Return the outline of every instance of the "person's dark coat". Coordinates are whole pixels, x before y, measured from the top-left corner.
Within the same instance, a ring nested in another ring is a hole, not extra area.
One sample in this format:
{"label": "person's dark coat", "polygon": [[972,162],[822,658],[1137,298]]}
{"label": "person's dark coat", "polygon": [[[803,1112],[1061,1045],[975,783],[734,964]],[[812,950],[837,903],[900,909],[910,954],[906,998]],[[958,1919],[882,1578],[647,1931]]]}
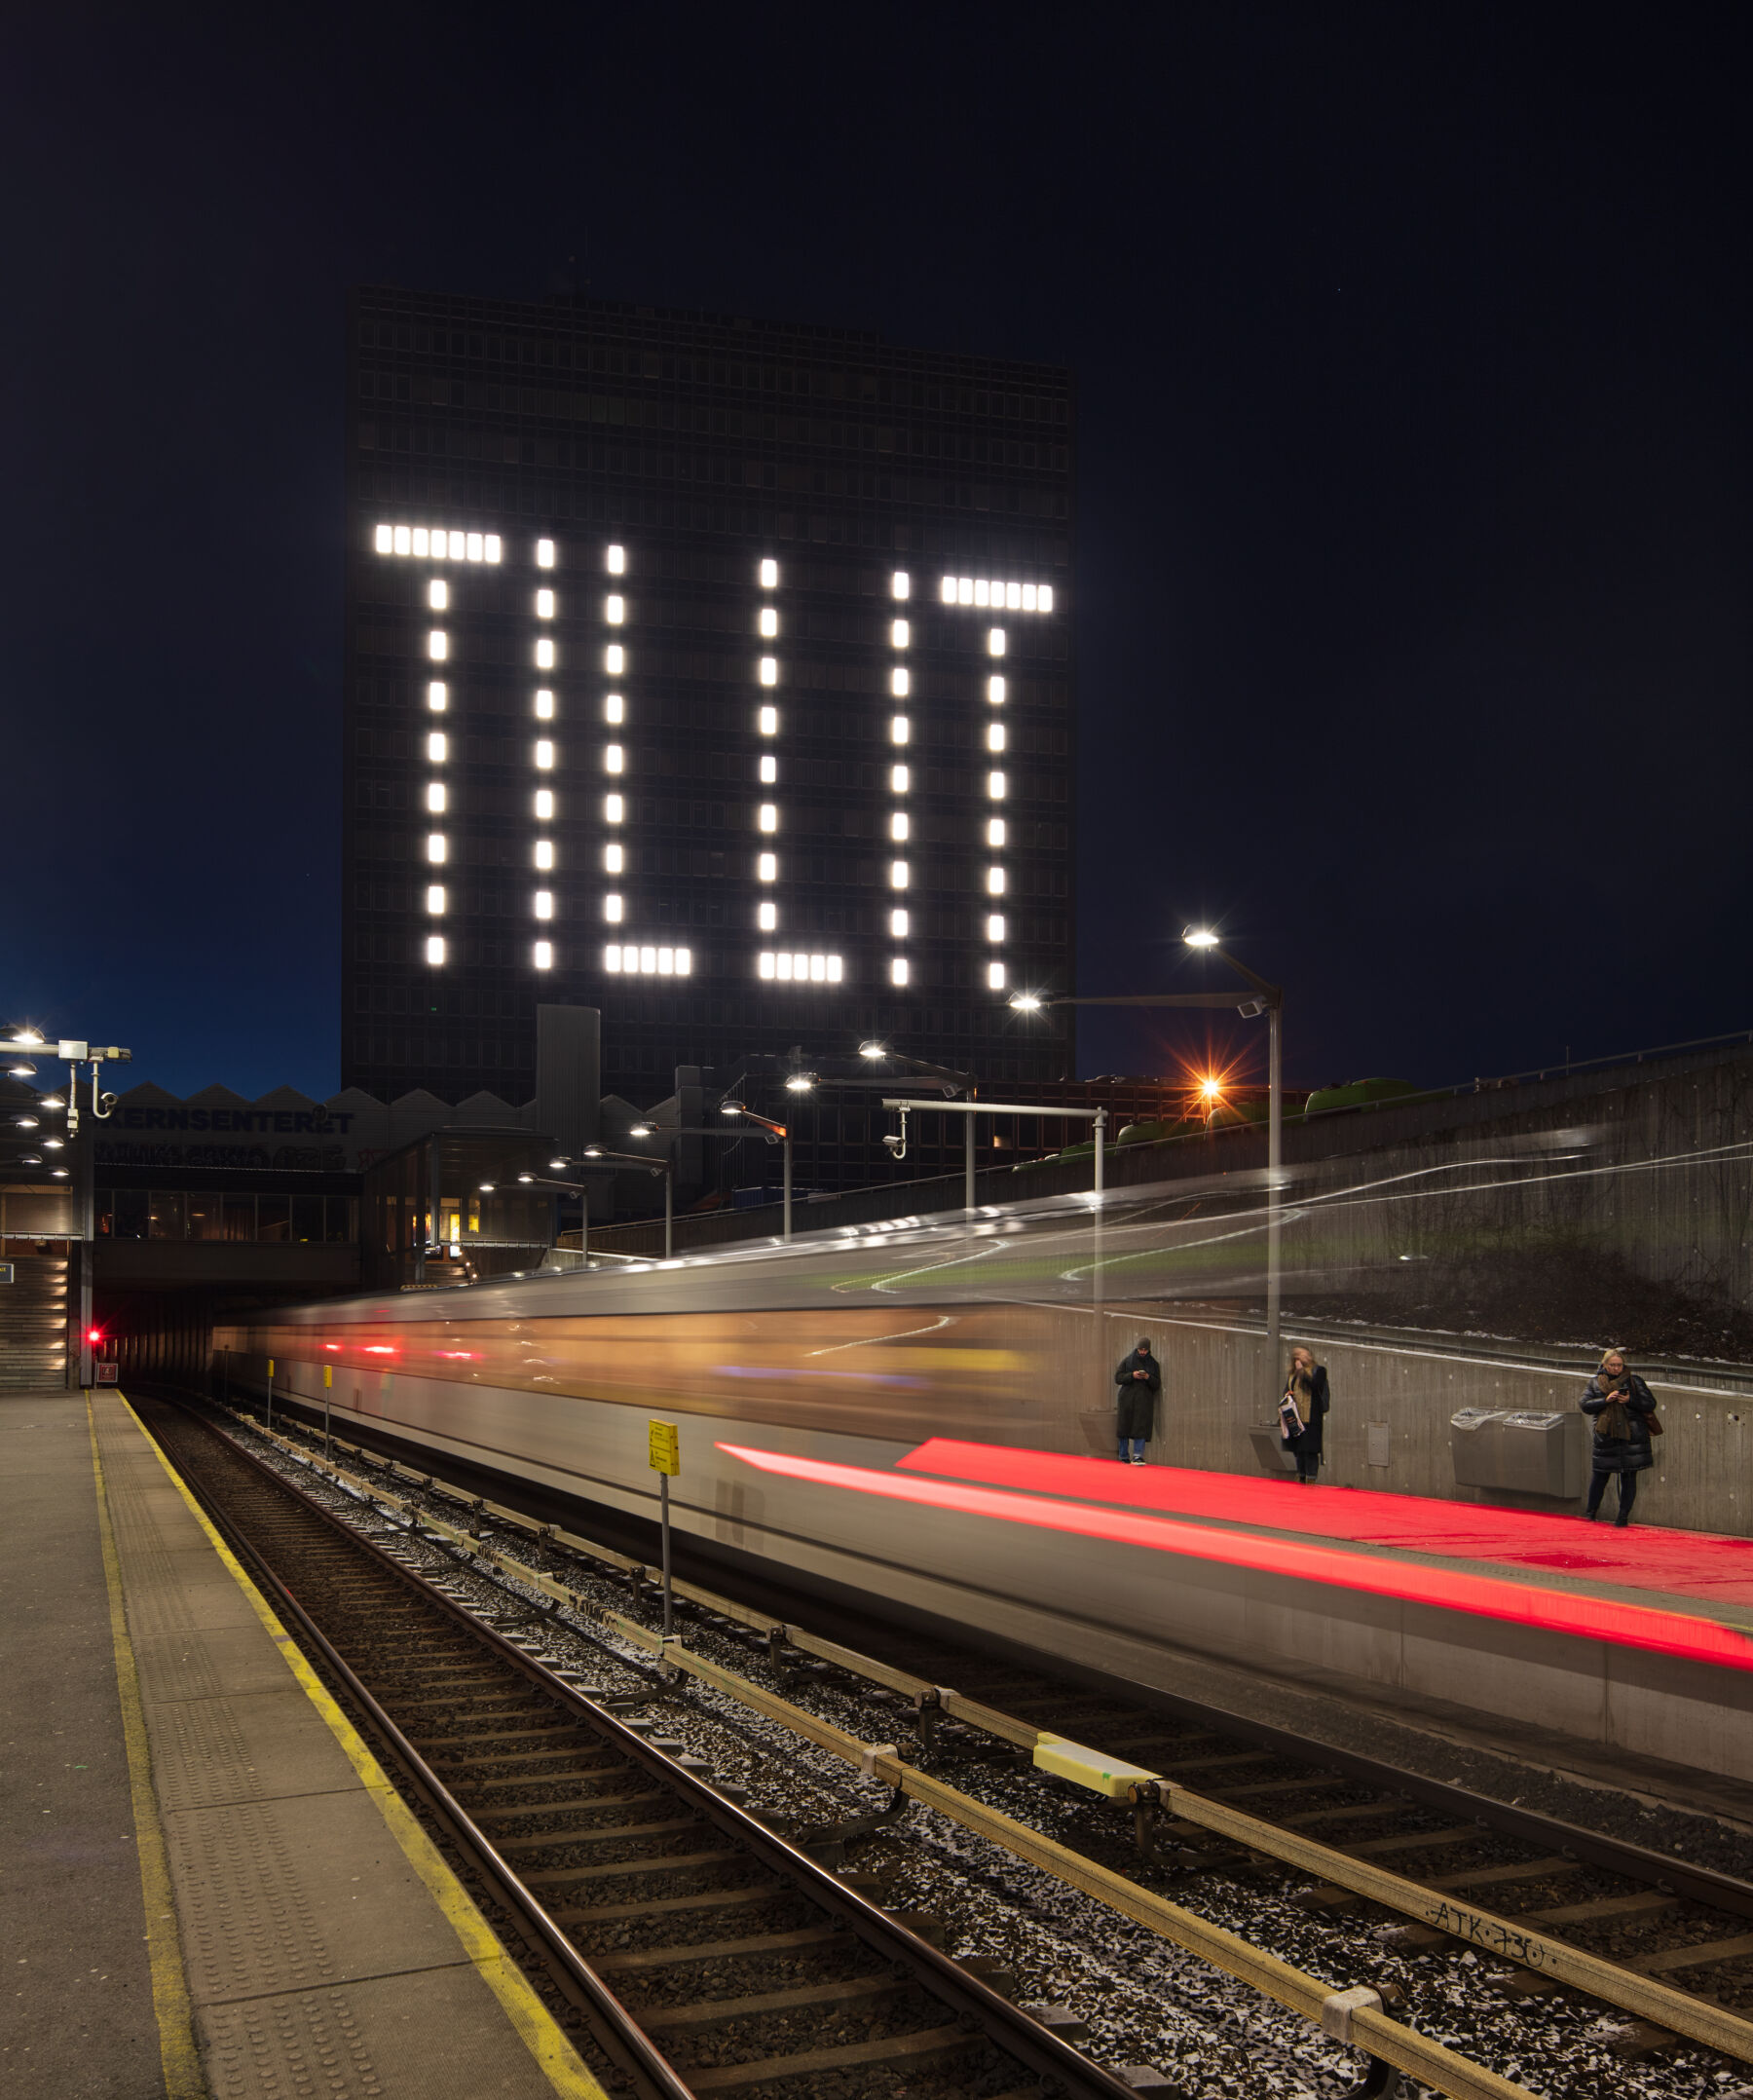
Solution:
{"label": "person's dark coat", "polygon": [[1328,1380],[1325,1366],[1316,1365],[1310,1372],[1299,1377],[1294,1386],[1300,1413],[1305,1417],[1305,1428],[1293,1439],[1287,1441],[1286,1447],[1300,1457],[1321,1456],[1324,1445],[1324,1423],[1330,1405]]}
{"label": "person's dark coat", "polygon": [[[1591,1439],[1593,1472],[1597,1474],[1644,1470],[1653,1464],[1652,1441],[1648,1421],[1658,1406],[1643,1379],[1629,1372],[1618,1383],[1619,1391],[1610,1394],[1600,1376],[1591,1377],[1580,1401],[1581,1409],[1595,1420],[1596,1432]],[[1609,1431],[1622,1425],[1613,1410],[1617,1402],[1622,1411],[1624,1435],[1617,1436],[1600,1434],[1603,1418]]]}
{"label": "person's dark coat", "polygon": [[[1117,1389],[1117,1437],[1149,1439],[1153,1433],[1156,1398],[1161,1389],[1161,1368],[1151,1354],[1135,1350],[1122,1360],[1113,1376]],[[1148,1373],[1148,1382],[1137,1381],[1132,1373],[1141,1369]]]}

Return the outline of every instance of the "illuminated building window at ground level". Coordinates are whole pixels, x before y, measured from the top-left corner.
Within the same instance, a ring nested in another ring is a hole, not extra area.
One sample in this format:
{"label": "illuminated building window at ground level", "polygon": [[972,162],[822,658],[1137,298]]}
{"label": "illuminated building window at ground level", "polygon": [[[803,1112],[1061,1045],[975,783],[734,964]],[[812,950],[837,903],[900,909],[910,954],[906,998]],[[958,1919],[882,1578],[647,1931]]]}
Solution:
{"label": "illuminated building window at ground level", "polygon": [[757,957],[758,976],[764,980],[802,983],[839,984],[843,977],[843,963],[840,956],[763,952]]}
{"label": "illuminated building window at ground level", "polygon": [[691,953],[690,949],[636,944],[611,945],[604,950],[604,969],[612,973],[684,976],[691,974]]}

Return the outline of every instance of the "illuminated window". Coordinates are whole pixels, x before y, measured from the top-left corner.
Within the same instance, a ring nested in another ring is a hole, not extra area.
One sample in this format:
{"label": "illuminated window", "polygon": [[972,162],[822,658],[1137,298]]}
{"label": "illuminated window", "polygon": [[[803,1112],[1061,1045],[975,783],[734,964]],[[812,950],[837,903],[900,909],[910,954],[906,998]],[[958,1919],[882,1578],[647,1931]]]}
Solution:
{"label": "illuminated window", "polygon": [[1021,608],[1022,600],[1020,586],[1014,581],[1005,586],[1003,602],[1006,610],[1016,610]]}
{"label": "illuminated window", "polygon": [[757,921],[758,929],[764,931],[771,931],[776,929],[778,921],[776,905],[770,901],[764,901],[757,906]]}
{"label": "illuminated window", "polygon": [[612,594],[605,600],[604,618],[607,624],[623,624],[625,619],[625,602],[623,597],[618,594]]}
{"label": "illuminated window", "polygon": [[838,956],[762,952],[757,958],[758,974],[762,979],[792,983],[838,984],[843,980],[843,959]]}
{"label": "illuminated window", "polygon": [[759,663],[759,681],[763,686],[771,687],[777,683],[777,666],[776,659],[770,656],[763,656]]}
{"label": "illuminated window", "polygon": [[759,733],[768,736],[776,734],[778,731],[778,717],[776,707],[765,706],[758,711],[758,726]]}
{"label": "illuminated window", "polygon": [[553,792],[547,789],[541,789],[535,792],[533,805],[535,817],[542,821],[552,820],[555,813],[555,798]]}
{"label": "illuminated window", "polygon": [[909,887],[910,878],[909,862],[903,860],[896,860],[891,862],[889,873],[889,883],[892,888],[903,889]]}
{"label": "illuminated window", "polygon": [[429,732],[428,741],[428,758],[429,762],[441,764],[447,762],[448,748],[448,741],[444,732]]}
{"label": "illuminated window", "polygon": [[889,916],[889,930],[892,937],[899,940],[905,939],[909,936],[910,926],[910,913],[904,909],[892,910]]}
{"label": "illuminated window", "polygon": [[1001,867],[989,867],[987,872],[987,887],[988,894],[1001,895],[1005,893],[1006,885],[1005,870]]}
{"label": "illuminated window", "polygon": [[904,794],[910,791],[911,774],[909,767],[905,765],[896,765],[891,769],[891,791],[897,794]]}
{"label": "illuminated window", "polygon": [[992,705],[1000,705],[1005,702],[1007,694],[1006,680],[1002,674],[994,674],[988,679],[988,698]]}
{"label": "illuminated window", "polygon": [[603,856],[604,869],[610,874],[618,875],[624,871],[625,859],[624,849],[619,844],[610,844],[605,846]]}
{"label": "illuminated window", "polygon": [[624,547],[618,544],[611,544],[606,550],[606,566],[608,573],[618,576],[625,572],[626,558]]}
{"label": "illuminated window", "polygon": [[777,830],[778,814],[775,805],[764,804],[758,806],[758,829],[764,833],[773,833]]}
{"label": "illuminated window", "polygon": [[[491,564],[498,564],[502,557],[502,543],[498,535],[486,535],[484,541],[484,559]],[[470,536],[471,548],[469,559],[475,558],[472,551],[472,536]]]}
{"label": "illuminated window", "polygon": [[897,843],[904,843],[908,840],[910,832],[910,817],[904,812],[894,812],[890,818],[890,838]]}
{"label": "illuminated window", "polygon": [[556,661],[555,646],[551,638],[543,637],[536,641],[534,654],[537,666],[543,669],[552,669]]}
{"label": "illuminated window", "polygon": [[540,689],[535,695],[534,710],[536,718],[540,720],[552,720],[555,714],[555,703],[553,692],[546,689]]}
{"label": "illuminated window", "polygon": [[415,528],[412,535],[414,554],[418,557],[426,557],[429,550],[429,536],[427,528]]}
{"label": "illuminated window", "polygon": [[446,957],[446,943],[442,936],[429,936],[425,943],[425,959],[429,965],[439,966],[444,964]]}
{"label": "illuminated window", "polygon": [[555,867],[555,849],[552,840],[540,840],[534,843],[533,852],[534,864],[538,870],[550,871]]}
{"label": "illuminated window", "polygon": [[989,799],[1004,799],[1007,793],[1007,775],[1002,771],[990,771],[988,776],[988,793]]}
{"label": "illuminated window", "polygon": [[553,945],[547,940],[538,940],[533,947],[533,963],[536,968],[544,970],[553,967]]}
{"label": "illuminated window", "polygon": [[994,656],[1002,656],[1006,652],[1006,634],[1003,628],[993,628],[988,631],[988,653]]}
{"label": "illuminated window", "polygon": [[897,649],[905,649],[911,646],[911,628],[909,620],[897,619],[891,624],[891,645]]}
{"label": "illuminated window", "polygon": [[759,581],[762,588],[775,588],[778,583],[778,566],[775,560],[769,558],[761,560],[759,571]]}
{"label": "illuminated window", "polygon": [[614,676],[620,676],[625,668],[625,651],[619,644],[611,644],[606,647],[604,654],[604,668],[607,674]]}
{"label": "illuminated window", "polygon": [[624,800],[619,794],[610,794],[605,798],[604,808],[605,821],[612,824],[617,824],[624,820]]}
{"label": "illuminated window", "polygon": [[1021,595],[1021,604],[1023,611],[1037,611],[1037,595],[1036,586],[1026,583],[1022,586]]}
{"label": "illuminated window", "polygon": [[763,852],[757,856],[757,879],[764,882],[771,882],[777,880],[777,856],[770,852]]}
{"label": "illuminated window", "polygon": [[901,957],[893,957],[890,963],[890,981],[893,986],[904,987],[909,984],[910,970],[908,959]]}
{"label": "illuminated window", "polygon": [[555,564],[555,543],[549,539],[541,539],[537,542],[536,550],[536,561],[538,566],[543,568],[552,568]]}
{"label": "illuminated window", "polygon": [[429,682],[427,693],[428,708],[433,712],[445,712],[448,707],[448,688],[446,683],[439,681]]}
{"label": "illuminated window", "polygon": [[958,579],[956,582],[956,602],[962,605],[970,605],[974,603],[975,584],[971,579]]}
{"label": "illuminated window", "polygon": [[440,579],[432,579],[428,584],[428,602],[430,609],[438,611],[448,610],[450,592],[447,582]]}
{"label": "illuminated window", "polygon": [[604,968],[611,972],[619,972],[622,966],[622,948],[617,945],[611,945],[604,950]]}
{"label": "illuminated window", "polygon": [[552,891],[540,889],[533,893],[533,904],[534,916],[540,919],[548,920],[554,917],[554,900]]}
{"label": "illuminated window", "polygon": [[1006,748],[1006,729],[1001,723],[989,723],[987,732],[987,745],[988,750],[994,753],[1002,753]]}
{"label": "illuminated window", "polygon": [[446,807],[446,789],[442,783],[432,782],[428,785],[426,792],[426,806],[429,811],[434,813],[442,813]]}
{"label": "illuminated window", "polygon": [[448,534],[448,550],[449,558],[459,560],[466,559],[466,535],[460,531],[453,531]]}
{"label": "illuminated window", "polygon": [[393,532],[393,551],[399,555],[409,554],[411,547],[411,534],[407,526],[397,526]]}
{"label": "illuminated window", "polygon": [[891,719],[891,741],[897,745],[906,745],[910,742],[911,729],[910,719],[905,716],[897,716]]}
{"label": "illuminated window", "polygon": [[448,636],[443,630],[432,630],[428,636],[428,651],[430,660],[443,661],[448,659]]}
{"label": "illuminated window", "polygon": [[617,744],[612,744],[604,748],[604,769],[613,774],[618,774],[624,770],[624,748]]}
{"label": "illuminated window", "polygon": [[538,590],[535,596],[535,608],[537,617],[545,619],[555,617],[556,602],[554,590],[545,587]]}
{"label": "illuminated window", "polygon": [[893,598],[897,600],[907,600],[911,594],[911,576],[905,572],[895,572],[891,579],[891,590]]}
{"label": "illuminated window", "polygon": [[1006,821],[1001,818],[989,819],[987,828],[987,844],[995,847],[1002,847],[1006,843]]}
{"label": "illuminated window", "polygon": [[1003,990],[1007,979],[1004,962],[994,961],[988,965],[987,978],[988,989],[995,990]]}
{"label": "illuminated window", "polygon": [[777,759],[769,754],[759,759],[759,779],[764,784],[775,784],[777,779]]}
{"label": "illuminated window", "polygon": [[445,913],[447,906],[447,895],[445,887],[441,884],[429,884],[426,891],[426,909],[429,915],[440,916]]}
{"label": "illuminated window", "polygon": [[897,696],[906,696],[910,691],[910,673],[906,667],[898,666],[891,671],[891,693]]}
{"label": "illuminated window", "polygon": [[538,769],[551,769],[555,762],[555,746],[550,740],[541,739],[536,742],[534,749],[534,763]]}
{"label": "illuminated window", "polygon": [[448,843],[445,835],[434,833],[428,836],[427,844],[427,857],[429,863],[440,864],[446,862],[448,855]]}
{"label": "illuminated window", "polygon": [[[486,557],[486,546],[482,534],[466,534],[466,559],[470,561],[479,561]],[[497,538],[494,542],[495,551],[491,557],[494,561],[499,559]]]}
{"label": "illuminated window", "polygon": [[606,920],[613,923],[620,922],[623,916],[623,898],[618,894],[607,894],[603,900],[603,915]]}
{"label": "illuminated window", "polygon": [[374,542],[375,551],[381,554],[387,554],[393,551],[393,529],[388,525],[380,524],[375,529]]}
{"label": "illuminated window", "polygon": [[604,720],[611,725],[621,725],[625,717],[623,697],[617,694],[605,695],[604,706]]}
{"label": "illuminated window", "polygon": [[758,633],[765,638],[776,637],[779,631],[777,612],[773,608],[765,607],[761,609],[758,618]]}
{"label": "illuminated window", "polygon": [[[975,580],[973,587],[973,601],[976,606],[985,607],[992,603],[992,594],[988,582],[983,580]],[[997,601],[1001,606],[1002,602],[1001,589]]]}
{"label": "illuminated window", "polygon": [[988,942],[1001,943],[1006,939],[1006,920],[1002,915],[994,914],[988,917],[986,923],[986,932]]}

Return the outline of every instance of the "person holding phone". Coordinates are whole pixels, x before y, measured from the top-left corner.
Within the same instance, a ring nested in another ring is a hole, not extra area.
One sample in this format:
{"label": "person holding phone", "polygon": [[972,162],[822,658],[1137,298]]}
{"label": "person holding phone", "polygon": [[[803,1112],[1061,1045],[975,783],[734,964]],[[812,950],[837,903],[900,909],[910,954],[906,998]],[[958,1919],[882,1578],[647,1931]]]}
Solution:
{"label": "person holding phone", "polygon": [[1299,1344],[1293,1348],[1280,1409],[1284,1441],[1296,1458],[1298,1483],[1311,1485],[1316,1480],[1323,1453],[1324,1418],[1331,1405],[1326,1369],[1317,1363],[1310,1348]]}
{"label": "person holding phone", "polygon": [[1151,1341],[1145,1336],[1115,1369],[1116,1403],[1116,1427],[1119,1462],[1143,1466],[1145,1445],[1153,1430],[1156,1398],[1161,1389],[1161,1368],[1151,1353]]}
{"label": "person holding phone", "polygon": [[1628,1371],[1622,1352],[1609,1348],[1580,1400],[1580,1408],[1593,1419],[1591,1477],[1585,1512],[1586,1520],[1596,1519],[1609,1479],[1618,1479],[1616,1527],[1626,1527],[1635,1498],[1638,1472],[1653,1464],[1652,1428],[1659,1428],[1656,1402],[1644,1380]]}

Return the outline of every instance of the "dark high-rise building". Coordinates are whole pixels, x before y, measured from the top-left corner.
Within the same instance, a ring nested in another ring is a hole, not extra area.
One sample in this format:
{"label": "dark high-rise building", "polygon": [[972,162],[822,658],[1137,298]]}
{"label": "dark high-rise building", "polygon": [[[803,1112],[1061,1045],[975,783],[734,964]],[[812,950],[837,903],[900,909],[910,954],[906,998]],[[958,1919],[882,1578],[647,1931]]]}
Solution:
{"label": "dark high-rise building", "polygon": [[1072,390],[1064,368],[895,347],[871,334],[562,298],[535,304],[365,288],[351,302],[349,357],[343,1081],[389,1099],[422,1086],[454,1103],[482,1087],[517,1100],[534,1087],[537,1003],[601,1007],[605,1085],[636,1099],[666,1091],[678,1063],[728,1070],[747,1053],[847,1050],[865,1035],[992,1081],[1057,1077],[1070,1069],[1068,1017],[1013,1013],[1018,989],[1070,989],[1073,899]]}

